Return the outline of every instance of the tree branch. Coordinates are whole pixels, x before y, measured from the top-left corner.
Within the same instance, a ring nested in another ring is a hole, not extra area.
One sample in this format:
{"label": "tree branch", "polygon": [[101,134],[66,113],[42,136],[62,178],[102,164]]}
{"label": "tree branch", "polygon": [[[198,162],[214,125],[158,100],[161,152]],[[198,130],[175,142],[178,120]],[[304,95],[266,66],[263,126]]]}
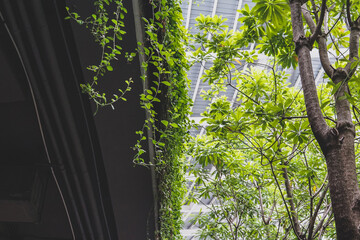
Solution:
{"label": "tree branch", "polygon": [[[311,2],[312,11],[314,15],[316,23],[317,21],[318,23],[318,14],[317,16],[318,10],[316,9],[316,5],[314,0],[309,1]],[[305,4],[304,6],[306,6]]]}
{"label": "tree branch", "polygon": [[331,210],[331,204],[329,204],[326,210],[323,215],[323,216],[315,230],[313,234],[313,236],[317,236],[315,235],[320,231],[318,240],[319,239],[321,239],[322,232],[324,231],[329,224],[332,218],[331,217],[332,214],[330,214],[328,219],[325,224],[323,224],[326,217],[329,213]]}
{"label": "tree branch", "polygon": [[347,0],[346,3],[346,9],[347,19],[350,27],[351,26],[352,26],[353,23],[352,22],[350,11],[350,7],[351,5],[350,0]]}
{"label": "tree branch", "polygon": [[[331,30],[326,30],[325,33],[326,36],[329,35],[334,28],[342,17],[342,13],[343,15],[342,11],[341,11],[339,16],[333,24],[331,28],[329,29]],[[344,6],[343,7],[344,9]]]}
{"label": "tree branch", "polygon": [[320,14],[320,18],[318,22],[317,21],[316,29],[315,27],[314,31],[310,37],[310,41],[311,47],[315,41],[318,37],[321,32],[321,27],[323,23],[325,14],[326,6],[326,0],[322,0],[321,10]]}
{"label": "tree branch", "polygon": [[268,223],[265,218],[265,215],[263,205],[261,190],[261,186],[258,186],[259,197],[260,207],[260,213],[263,221],[265,225],[268,225]]}
{"label": "tree branch", "polygon": [[357,19],[351,23],[350,28],[351,26],[350,33],[350,42],[349,51],[350,49],[349,58],[349,62],[346,66],[345,68],[347,72],[349,75],[350,77],[355,71],[356,67],[352,69],[351,68],[352,63],[357,59],[359,58],[359,51],[358,53],[359,46],[360,26],[360,18]]}
{"label": "tree branch", "polygon": [[[331,65],[328,55],[326,40],[326,36],[321,34],[319,34],[316,39],[317,43],[318,41],[320,60],[326,74],[330,77],[333,75],[334,69]],[[313,35],[314,35],[315,32],[317,28],[309,12],[309,11],[304,10],[304,7],[306,10],[306,5],[304,5],[303,8],[302,12],[305,20],[309,27]]]}
{"label": "tree branch", "polygon": [[295,205],[293,199],[292,189],[286,168],[282,168],[284,180],[285,180],[285,187],[287,195],[287,197],[290,207],[290,212],[294,225],[294,230],[297,234],[295,235],[300,236],[301,236],[301,231],[298,217],[296,212]]}
{"label": "tree branch", "polygon": [[[302,19],[301,8],[301,2],[297,0],[290,1],[291,17],[294,40],[297,46],[296,51],[298,56],[299,62],[300,73],[304,94],[306,109],[310,125],[315,137],[319,143],[319,144],[325,153],[325,149],[327,134],[330,129],[325,120],[320,107],[314,77],[312,66],[309,46],[306,43],[304,28]],[[326,43],[323,43],[325,47]],[[326,54],[327,57],[327,51]]]}
{"label": "tree branch", "polygon": [[313,239],[313,232],[316,219],[321,206],[326,195],[327,191],[329,187],[329,185],[327,185],[324,190],[320,197],[319,201],[315,209],[314,213],[311,218],[309,224],[309,228],[308,239]]}
{"label": "tree branch", "polygon": [[291,225],[289,228],[289,232],[291,228],[292,229],[293,229],[295,234],[299,240],[300,238],[301,240],[299,233],[296,231],[294,223],[292,217],[291,217],[292,215],[287,205],[287,202],[285,198],[283,193],[282,192],[279,182],[276,176],[274,167],[272,163],[273,162],[270,162],[270,166],[271,172],[274,178],[276,184],[278,188],[282,199],[285,206],[286,211]]}
{"label": "tree branch", "polygon": [[261,186],[257,186],[259,194],[260,209],[260,213],[263,221],[265,225],[268,225],[271,219],[272,214],[274,210],[276,203],[275,199],[274,198],[274,202],[269,214],[269,215],[266,219],[265,214],[265,213],[263,205],[262,195],[261,190]]}

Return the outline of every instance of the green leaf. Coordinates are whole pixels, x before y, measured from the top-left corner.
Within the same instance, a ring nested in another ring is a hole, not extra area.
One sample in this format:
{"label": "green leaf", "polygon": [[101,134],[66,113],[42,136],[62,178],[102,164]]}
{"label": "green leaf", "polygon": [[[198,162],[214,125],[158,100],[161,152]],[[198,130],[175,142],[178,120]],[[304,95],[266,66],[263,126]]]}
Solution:
{"label": "green leaf", "polygon": [[171,86],[170,82],[166,81],[164,81],[160,82],[167,86]]}
{"label": "green leaf", "polygon": [[171,126],[175,128],[179,128],[178,124],[174,123],[170,123]]}
{"label": "green leaf", "polygon": [[330,102],[330,100],[325,100],[327,101],[323,101],[321,105],[321,109],[322,109],[327,106]]}
{"label": "green leaf", "polygon": [[165,125],[165,127],[167,127],[169,122],[165,120],[161,120],[161,123]]}

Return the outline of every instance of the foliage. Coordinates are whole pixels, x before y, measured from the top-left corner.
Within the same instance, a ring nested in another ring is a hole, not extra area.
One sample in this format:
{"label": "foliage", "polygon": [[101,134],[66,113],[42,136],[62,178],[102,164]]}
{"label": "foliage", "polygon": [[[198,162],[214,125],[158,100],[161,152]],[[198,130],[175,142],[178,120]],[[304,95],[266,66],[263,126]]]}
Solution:
{"label": "foliage", "polygon": [[[142,106],[149,114],[149,118],[146,121],[143,130],[138,132],[140,139],[135,147],[138,152],[135,161],[140,164],[146,164],[141,155],[145,152],[141,144],[147,138],[143,135],[146,129],[153,129],[153,135],[148,137],[154,145],[155,153],[155,164],[159,191],[160,213],[160,228],[159,237],[162,239],[181,239],[180,232],[182,222],[180,212],[185,192],[186,192],[184,174],[185,169],[183,152],[184,148],[183,143],[187,140],[189,127],[190,123],[188,118],[189,114],[190,100],[187,92],[189,83],[186,74],[189,67],[185,52],[184,44],[186,40],[185,32],[181,22],[182,18],[180,6],[177,0],[171,1],[156,1],[152,2],[154,17],[149,19],[145,19],[148,45],[139,44],[139,51],[148,59],[141,65],[150,76],[143,76],[144,81],[148,79],[152,81],[149,87],[141,96]],[[161,115],[154,109],[161,109]]]}
{"label": "foliage", "polygon": [[[110,105],[113,109],[113,104],[119,100],[126,101],[124,97],[125,93],[131,90],[132,79],[125,80],[126,85],[125,89],[118,89],[119,94],[114,94],[110,99],[103,93],[101,93],[95,88],[100,78],[103,78],[106,73],[113,71],[112,61],[117,60],[122,53],[122,47],[120,43],[126,33],[124,30],[125,26],[123,20],[127,11],[121,0],[114,0],[115,12],[110,16],[107,9],[112,2],[112,0],[99,0],[94,2],[95,9],[94,13],[82,20],[78,13],[74,12],[71,12],[67,6],[68,15],[67,19],[71,19],[77,22],[78,24],[83,25],[89,30],[93,37],[95,42],[98,44],[101,49],[101,57],[97,65],[92,65],[87,67],[88,70],[94,73],[91,81],[80,85],[84,93],[88,94],[90,99],[96,104],[96,108]],[[126,57],[130,62],[135,55],[135,53],[126,53]]]}
{"label": "foliage", "polygon": [[[184,44],[186,40],[185,30],[181,25],[182,16],[178,0],[166,1],[151,1],[153,16],[148,19],[144,18],[146,38],[144,43],[138,42],[138,51],[145,59],[141,66],[145,73],[142,77],[145,87],[144,91],[140,96],[141,106],[148,114],[142,129],[136,132],[140,137],[134,148],[137,153],[133,160],[137,165],[155,167],[158,189],[159,211],[160,230],[156,235],[162,239],[181,239],[180,232],[182,222],[180,212],[185,191],[183,144],[188,137],[188,132],[190,123],[188,118],[191,101],[188,96],[188,80],[185,76],[189,66],[185,56]],[[113,71],[112,62],[121,54],[122,48],[120,42],[125,34],[123,18],[127,11],[123,6],[122,1],[100,0],[94,2],[97,11],[83,21],[76,12],[69,12],[69,17],[88,28],[94,37],[95,42],[99,43],[102,50],[102,55],[99,65],[88,66],[88,70],[95,72],[91,83],[81,84],[83,90],[98,107],[110,106],[118,100],[126,100],[123,95],[130,90],[131,79],[125,81],[127,87],[123,90],[119,88],[120,96],[114,94],[111,100],[95,89],[100,77],[104,76],[106,72]],[[147,150],[143,147],[147,140],[155,155],[153,162],[147,163],[142,157]],[[109,17],[107,5],[115,6],[116,10],[113,17]],[[125,53],[125,57],[130,61],[135,57],[135,53]]]}
{"label": "foliage", "polygon": [[[319,147],[314,141],[308,126],[308,121],[303,117],[304,111],[304,105],[301,94],[298,89],[289,88],[284,80],[278,80],[277,91],[277,105],[273,104],[275,99],[272,75],[252,68],[243,77],[238,79],[240,105],[232,109],[229,101],[223,97],[216,98],[203,114],[206,127],[206,136],[197,137],[189,146],[189,150],[194,160],[192,171],[199,186],[193,200],[198,201],[203,198],[217,197],[216,204],[210,206],[210,213],[201,215],[196,220],[202,228],[200,235],[203,240],[206,236],[216,239],[276,239],[287,236],[290,240],[295,237],[290,231],[291,220],[286,216],[294,210],[301,220],[304,229],[308,228],[309,221],[314,214],[314,209],[319,205],[317,223],[332,218],[328,212],[330,204],[328,196],[320,194],[326,191],[326,168],[323,160],[319,160]],[[292,197],[286,189],[286,182],[290,182]],[[331,109],[327,104],[323,109],[331,113]],[[208,165],[212,165],[213,172],[206,170]],[[294,203],[294,209],[291,209],[290,198]],[[211,227],[223,225],[221,229]],[[327,234],[331,234],[331,224]],[[323,96],[328,92],[322,91]],[[199,164],[204,167],[197,168]]]}
{"label": "foliage", "polygon": [[[207,210],[193,220],[201,228],[199,235],[200,239],[306,239],[335,238],[335,231],[327,180],[327,169],[322,152],[311,131],[301,90],[289,86],[288,77],[282,69],[298,66],[291,28],[288,3],[281,0],[257,0],[253,10],[246,6],[240,10],[242,16],[239,20],[244,24],[239,31],[229,31],[225,21],[222,17],[198,16],[197,21],[198,33],[192,36],[195,46],[199,46],[193,53],[193,60],[212,62],[212,66],[204,72],[203,81],[210,83],[211,89],[203,94],[204,98],[212,102],[203,115],[200,126],[206,129],[205,135],[196,137],[187,145],[191,158],[191,173],[195,178],[196,190],[189,200],[199,203],[205,199],[212,199],[212,204],[206,206]],[[339,50],[348,46],[348,35],[345,21],[340,21],[343,9],[334,3],[327,18],[328,30],[333,42],[328,46],[334,49],[335,66],[340,65],[349,60],[347,55]],[[328,97],[338,91],[342,83],[336,84],[327,81],[324,74],[324,84],[317,86],[321,109],[329,125],[335,127],[336,117],[333,99]],[[349,80],[351,93],[345,96],[353,106],[354,114],[354,121],[357,121],[359,85],[357,84],[358,72]],[[239,95],[234,103],[221,94],[228,88],[234,88]],[[267,56],[267,63],[257,62],[259,53]],[[320,1],[307,2],[309,8],[318,8]],[[249,44],[255,44],[257,51],[248,50]]]}

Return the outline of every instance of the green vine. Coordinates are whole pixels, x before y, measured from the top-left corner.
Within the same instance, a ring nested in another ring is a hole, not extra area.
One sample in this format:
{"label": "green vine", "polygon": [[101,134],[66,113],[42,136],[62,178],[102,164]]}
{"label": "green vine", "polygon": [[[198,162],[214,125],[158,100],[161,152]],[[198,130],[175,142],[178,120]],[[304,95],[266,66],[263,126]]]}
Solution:
{"label": "green vine", "polygon": [[[118,89],[118,93],[109,98],[104,93],[100,93],[95,87],[98,83],[99,79],[103,77],[108,72],[114,71],[111,64],[114,60],[118,60],[118,56],[122,54],[122,48],[120,44],[126,32],[123,30],[125,26],[123,20],[127,11],[123,5],[122,0],[99,0],[94,2],[95,10],[93,14],[83,19],[75,12],[70,12],[68,6],[66,9],[68,13],[67,19],[71,19],[90,30],[95,42],[101,47],[101,55],[99,63],[95,65],[88,66],[87,69],[93,73],[91,81],[80,85],[83,92],[89,95],[89,98],[93,100],[97,107],[111,106],[113,108],[113,104],[119,100],[126,101],[124,97],[125,93],[131,90],[130,84],[133,82],[131,78],[125,81],[126,85],[125,89]],[[115,10],[113,14],[109,16],[107,8],[112,2],[115,4]],[[137,54],[133,53],[126,53],[125,56],[130,61]]]}
{"label": "green vine", "polygon": [[185,192],[186,192],[184,175],[185,171],[184,156],[184,143],[187,139],[190,126],[189,116],[191,100],[188,95],[189,81],[186,76],[189,64],[186,58],[185,45],[187,38],[182,22],[182,13],[178,0],[166,1],[152,1],[154,16],[150,19],[144,19],[146,25],[147,45],[139,44],[139,51],[146,56],[146,61],[141,65],[150,76],[143,76],[144,80],[148,79],[152,82],[147,90],[141,95],[142,107],[148,111],[150,116],[146,121],[143,130],[137,132],[140,137],[135,147],[138,153],[135,159],[137,163],[147,165],[141,156],[145,151],[141,143],[146,139],[143,131],[151,127],[154,134],[150,137],[155,149],[155,163],[158,186],[160,208],[159,213],[160,231],[157,235],[162,239],[181,239],[180,230],[182,226],[181,209]]}
{"label": "green vine", "polygon": [[[144,18],[146,39],[144,43],[138,43],[138,52],[144,56],[145,60],[142,65],[145,75],[141,76],[145,87],[144,92],[140,95],[141,105],[148,114],[142,129],[136,132],[140,137],[134,148],[137,153],[134,158],[134,163],[145,166],[151,166],[155,168],[158,191],[159,221],[159,230],[156,234],[156,239],[181,239],[180,230],[182,226],[181,211],[184,195],[186,191],[185,184],[184,143],[189,136],[190,123],[189,118],[191,100],[188,95],[189,81],[186,76],[189,64],[186,58],[185,47],[187,40],[186,32],[182,24],[182,15],[179,0],[158,0],[150,2],[154,15],[148,19]],[[125,33],[123,19],[126,12],[121,0],[99,0],[94,3],[97,10],[83,21],[77,13],[70,12],[68,8],[69,17],[78,23],[87,27],[102,50],[102,55],[98,65],[89,66],[88,70],[93,71],[93,78],[91,82],[81,85],[83,92],[89,95],[90,99],[94,101],[97,107],[112,106],[117,100],[126,100],[123,95],[130,90],[131,79],[125,81],[127,87],[123,90],[119,89],[119,96],[115,94],[109,99],[95,88],[100,78],[104,76],[106,72],[114,70],[111,64],[121,54],[122,49],[119,43]],[[153,144],[155,154],[153,163],[147,163],[142,157],[146,151],[143,146],[145,141],[149,141]],[[114,14],[110,17],[107,9],[109,4],[115,4],[116,8]],[[135,57],[135,53],[124,53],[130,62]],[[147,135],[150,131],[152,135]]]}

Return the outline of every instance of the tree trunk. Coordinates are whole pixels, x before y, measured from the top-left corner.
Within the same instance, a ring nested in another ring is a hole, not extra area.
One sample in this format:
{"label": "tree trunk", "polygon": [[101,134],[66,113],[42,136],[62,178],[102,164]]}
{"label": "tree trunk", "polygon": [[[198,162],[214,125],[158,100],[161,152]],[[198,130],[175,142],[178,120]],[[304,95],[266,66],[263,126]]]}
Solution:
{"label": "tree trunk", "polygon": [[327,152],[325,154],[328,171],[330,195],[335,219],[336,229],[338,239],[350,240],[351,239],[360,239],[359,226],[360,221],[359,209],[360,211],[359,198],[359,190],[357,182],[354,149],[354,133],[351,129],[351,127],[345,126],[339,126],[337,130],[339,134],[336,136],[331,134],[328,139],[329,143],[326,148]]}
{"label": "tree trunk", "polygon": [[335,104],[337,115],[337,124],[335,129],[332,129],[328,135],[326,148],[324,152],[328,169],[330,194],[335,220],[338,239],[360,239],[360,234],[359,229],[360,225],[360,206],[359,189],[357,181],[354,147],[355,128],[351,118],[350,104],[347,99],[340,99],[348,89],[346,81],[348,75],[344,69],[336,69],[332,79],[335,84],[342,82],[343,84],[338,90],[335,96]]}
{"label": "tree trunk", "polygon": [[328,171],[330,195],[335,219],[337,238],[347,240],[360,239],[360,193],[357,181],[354,148],[354,144],[355,130],[351,115],[349,100],[340,98],[349,90],[346,82],[350,74],[350,70],[341,68],[334,70],[331,78],[335,84],[343,82],[335,95],[335,102],[337,117],[337,123],[336,128],[330,128],[325,121],[320,108],[314,78],[311,61],[310,51],[312,47],[310,39],[305,37],[301,11],[301,0],[291,0],[290,3],[292,24],[294,40],[296,46],[295,50],[298,56],[299,66],[307,113],[310,125],[315,137],[319,144],[326,159]]}

